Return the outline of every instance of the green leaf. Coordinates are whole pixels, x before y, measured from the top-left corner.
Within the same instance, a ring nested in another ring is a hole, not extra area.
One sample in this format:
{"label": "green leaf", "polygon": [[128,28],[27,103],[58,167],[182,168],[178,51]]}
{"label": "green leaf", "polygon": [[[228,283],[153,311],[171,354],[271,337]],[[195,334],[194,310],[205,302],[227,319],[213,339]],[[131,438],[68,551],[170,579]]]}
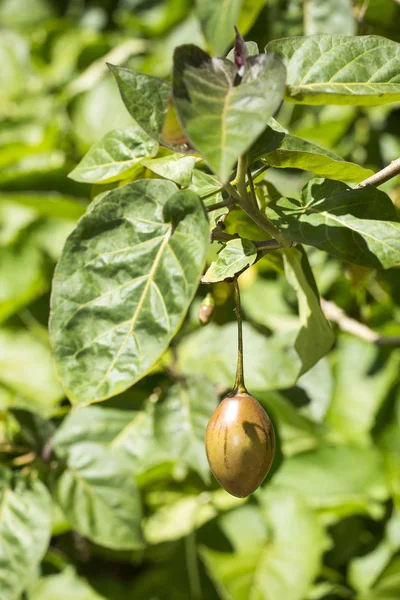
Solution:
{"label": "green leaf", "polygon": [[147,402],[143,410],[138,411],[113,409],[94,406],[83,408],[77,411],[72,411],[63,422],[52,439],[52,443],[58,456],[65,459],[74,445],[83,442],[90,441],[110,448],[117,458],[129,461],[129,468],[136,474],[141,474],[155,465],[171,461],[172,456],[159,446],[155,440],[154,423],[155,405],[151,402]]}
{"label": "green leaf", "polygon": [[355,35],[357,31],[357,23],[353,15],[353,5],[351,0],[308,0],[304,5],[304,14],[305,34],[308,36],[325,33],[347,35]]}
{"label": "green leaf", "polygon": [[158,151],[158,143],[148,135],[138,126],[130,126],[123,129],[116,129],[108,133],[92,147],[77,166],[69,175],[71,179],[86,183],[108,183],[128,178],[142,158],[155,156]]}
{"label": "green leaf", "polygon": [[54,276],[51,306],[50,329],[56,365],[62,382],[71,401],[78,404],[87,404],[110,397],[126,389],[145,375],[163,353],[182,322],[197,287],[204,265],[209,239],[209,230],[207,217],[199,197],[191,191],[178,191],[172,182],[157,180],[146,180],[135,182],[115,190],[99,198],[91,207],[68,239]]}
{"label": "green leaf", "polygon": [[[275,129],[276,122],[272,118],[266,131],[256,143],[256,148],[251,150],[252,157],[261,158],[269,165],[276,168],[295,168],[310,171],[319,176],[346,181],[353,181],[358,182],[370,176],[372,171],[354,163],[346,161],[334,153],[317,145],[287,133],[280,142],[278,136],[282,136],[281,128]],[[271,151],[270,146],[278,146]],[[263,151],[263,143],[265,143],[265,151]]]}
{"label": "green leaf", "polygon": [[18,407],[27,409],[45,416],[50,416],[63,397],[63,392],[57,380],[51,358],[50,350],[45,342],[34,337],[34,335],[25,330],[2,328],[0,332],[0,382],[15,394],[15,403]]}
{"label": "green leaf", "polygon": [[400,99],[400,76],[398,68],[400,57],[400,45],[390,40],[374,36],[353,37],[349,36],[321,34],[309,37],[298,37],[272,41],[266,46],[266,51],[282,57],[287,69],[287,79],[286,98],[296,103],[311,104],[348,104],[366,106],[394,102]]}
{"label": "green leaf", "polygon": [[105,600],[104,596],[100,595],[82,578],[77,575],[74,568],[68,567],[59,574],[46,576],[39,579],[29,592],[28,596],[28,600],[66,600],[67,597],[70,600]]}
{"label": "green leaf", "polygon": [[398,510],[400,510],[400,395],[398,392],[395,404],[393,417],[390,423],[384,429],[379,438],[379,446],[383,451],[385,459],[385,468],[392,496]]}
{"label": "green leaf", "polygon": [[381,455],[375,447],[362,449],[354,447],[338,446],[322,448],[293,456],[285,460],[280,469],[275,475],[273,482],[278,488],[303,495],[310,505],[331,520],[345,517],[353,514],[364,513],[370,514],[374,518],[381,518],[384,509],[382,504],[387,498],[388,492],[383,470],[383,463]]}
{"label": "green leaf", "polygon": [[391,517],[386,524],[384,537],[377,547],[369,553],[361,557],[357,557],[350,562],[349,569],[349,583],[360,593],[365,592],[370,589],[387,566],[392,558],[400,549],[400,514],[395,512]]}
{"label": "green leaf", "polygon": [[202,278],[202,283],[213,283],[233,278],[234,276],[253,264],[257,257],[257,247],[249,240],[240,238],[234,240],[228,241],[224,247],[219,253],[216,260],[210,266],[205,274]]}
{"label": "green leaf", "polygon": [[351,189],[343,183],[329,180],[313,179],[304,187],[300,201],[284,198],[271,203],[266,209],[267,217],[293,240],[319,248],[340,259],[372,268],[389,268],[400,265],[400,227],[394,206],[387,195],[371,186],[359,189]]}
{"label": "green leaf", "polygon": [[39,481],[29,481],[17,474],[13,480],[12,472],[4,467],[0,467],[0,537],[1,541],[0,554],[0,600],[16,600],[35,573],[44,555],[50,540],[51,526],[51,499],[44,485]]}
{"label": "green leaf", "polygon": [[322,556],[326,543],[322,528],[315,515],[300,498],[273,490],[262,494],[261,513],[252,505],[240,508],[223,516],[220,521],[224,533],[234,547],[234,552],[229,553],[203,548],[201,553],[209,573],[221,591],[223,599],[274,600],[280,598],[287,600],[303,600],[309,587],[319,571]]}
{"label": "green leaf", "polygon": [[358,600],[396,600],[399,598],[400,590],[400,557],[396,556],[391,562],[378,581],[376,586],[371,590],[358,596]]}
{"label": "green leaf", "polygon": [[353,336],[340,335],[338,346],[332,356],[335,374],[334,392],[326,419],[333,429],[337,438],[352,443],[368,445],[371,441],[369,433],[374,425],[376,416],[398,374],[399,364],[399,354],[392,353],[385,361],[383,355],[374,345]]}
{"label": "green leaf", "polygon": [[205,38],[209,44],[214,55],[220,56],[224,54],[228,46],[231,45],[235,34],[234,27],[237,24],[241,8],[242,0],[198,0],[196,3],[197,13]]}
{"label": "green leaf", "polygon": [[56,480],[54,488],[55,498],[74,529],[94,542],[103,546],[114,549],[135,549],[142,547],[142,538],[140,526],[142,517],[140,498],[133,475],[122,462],[115,457],[110,450],[92,442],[76,443],[70,450],[65,470]]}
{"label": "green leaf", "polygon": [[301,360],[302,364],[300,374],[309,370],[317,361],[328,353],[334,342],[334,335],[321,309],[319,298],[319,294],[311,268],[304,249],[300,248],[286,248],[283,253],[286,278],[291,286],[295,289],[298,300],[300,328],[295,341],[295,349]]}
{"label": "green leaf", "polygon": [[160,176],[173,181],[183,187],[188,187],[190,184],[192,179],[192,175],[196,161],[196,157],[192,156],[186,156],[180,153],[174,153],[174,154],[158,158],[148,159],[141,161],[143,166]]}
{"label": "green leaf", "polygon": [[161,79],[129,69],[108,64],[108,65],[116,80],[121,94],[122,99],[128,111],[143,130],[154,139],[162,142],[161,135],[166,118],[168,109],[168,102],[170,95],[170,84]]}
{"label": "green leaf", "polygon": [[155,437],[161,448],[165,449],[168,455],[177,459],[198,472],[205,481],[209,480],[209,469],[204,447],[204,442],[206,427],[209,419],[217,405],[217,399],[215,387],[205,380],[192,379],[184,383],[177,384],[171,388],[165,399],[156,406],[155,423]]}
{"label": "green leaf", "polygon": [[110,445],[125,427],[129,425],[138,413],[137,411],[112,409],[113,408],[92,406],[70,412],[59,427],[52,439],[52,445],[60,458],[66,458],[74,445],[83,442],[93,442],[105,446]]}
{"label": "green leaf", "polygon": [[179,46],[174,52],[173,98],[179,117],[192,144],[199,151],[223,183],[227,181],[236,160],[252,143],[263,130],[269,119],[278,107],[282,99],[285,81],[285,70],[280,59],[272,56],[258,55],[247,60],[244,74],[240,85],[235,85],[237,70],[234,64],[226,59],[212,59],[209,55],[193,45]]}
{"label": "green leaf", "polygon": [[49,288],[49,282],[46,274],[44,257],[37,247],[27,241],[23,245],[19,244],[13,247],[0,250],[0,322],[4,321],[30,303],[44,294]]}

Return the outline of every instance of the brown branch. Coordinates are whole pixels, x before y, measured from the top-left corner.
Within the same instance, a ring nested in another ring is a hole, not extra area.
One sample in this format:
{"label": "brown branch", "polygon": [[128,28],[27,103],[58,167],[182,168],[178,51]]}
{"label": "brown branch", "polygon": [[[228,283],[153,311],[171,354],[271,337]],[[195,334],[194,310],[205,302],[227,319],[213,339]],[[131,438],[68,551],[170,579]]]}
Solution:
{"label": "brown branch", "polygon": [[388,166],[356,185],[355,188],[356,189],[362,188],[368,186],[368,185],[379,186],[394,177],[400,174],[400,158],[391,162]]}
{"label": "brown branch", "polygon": [[347,316],[343,310],[334,303],[321,298],[320,300],[322,309],[327,319],[337,324],[341,330],[354,335],[366,341],[374,344],[378,346],[388,345],[395,346],[400,346],[400,336],[382,336],[365,325]]}

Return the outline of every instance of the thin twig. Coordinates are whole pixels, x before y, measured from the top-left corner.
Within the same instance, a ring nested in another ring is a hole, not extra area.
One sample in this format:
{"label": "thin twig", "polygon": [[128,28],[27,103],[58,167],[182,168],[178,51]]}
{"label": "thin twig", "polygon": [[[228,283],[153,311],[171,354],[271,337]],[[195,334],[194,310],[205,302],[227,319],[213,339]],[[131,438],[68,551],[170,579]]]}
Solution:
{"label": "thin twig", "polygon": [[400,158],[391,162],[388,166],[356,185],[355,189],[363,188],[369,185],[379,186],[394,177],[400,174]]}
{"label": "thin twig", "polygon": [[337,324],[341,330],[352,334],[366,341],[374,344],[378,346],[388,345],[393,346],[400,346],[400,336],[382,336],[365,325],[347,316],[343,310],[334,303],[321,298],[321,307],[327,319]]}
{"label": "thin twig", "polygon": [[236,200],[231,197],[227,199],[213,204],[206,207],[206,211],[209,212],[222,208],[231,206],[235,204],[236,204]]}
{"label": "thin twig", "polygon": [[252,175],[251,169],[249,167],[247,171],[248,177],[248,181],[250,188],[250,195],[253,201],[254,205],[258,208],[258,203],[257,199],[256,192]]}

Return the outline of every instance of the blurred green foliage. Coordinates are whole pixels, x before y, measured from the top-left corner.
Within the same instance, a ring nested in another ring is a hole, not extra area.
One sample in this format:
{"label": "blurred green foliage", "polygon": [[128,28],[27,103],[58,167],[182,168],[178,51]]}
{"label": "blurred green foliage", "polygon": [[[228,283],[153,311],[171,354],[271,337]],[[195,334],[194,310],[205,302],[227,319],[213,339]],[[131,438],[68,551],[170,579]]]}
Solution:
{"label": "blurred green foliage", "polygon": [[[221,14],[215,19],[215,2],[181,0],[0,0],[0,432],[2,509],[0,513],[0,599],[39,600],[211,600],[219,598],[230,600],[395,600],[400,598],[400,349],[376,345],[340,331],[331,353],[298,379],[285,355],[287,342],[299,326],[294,291],[272,263],[263,259],[241,278],[245,318],[245,363],[248,385],[273,418],[279,443],[275,471],[248,501],[232,498],[211,479],[202,449],[203,426],[221,394],[233,383],[236,354],[236,331],[230,285],[215,284],[216,314],[214,323],[201,330],[196,314],[207,287],[201,286],[178,337],[156,368],[133,388],[101,405],[72,412],[54,373],[47,331],[51,277],[65,240],[93,197],[114,183],[90,187],[66,177],[87,150],[113,128],[135,128],[105,62],[127,66],[168,79],[175,45],[192,42],[219,55],[229,51],[233,41],[233,23],[262,49],[269,41],[285,36],[321,33],[378,34],[400,42],[400,4],[394,0],[355,2],[348,0],[232,0],[221,3]],[[277,118],[290,132],[375,172],[400,155],[400,105],[367,108],[282,104]],[[382,336],[400,336],[400,280],[398,269],[382,271],[350,265],[314,249],[307,251],[321,294]],[[266,177],[286,195],[297,196],[311,174],[294,169],[270,169]],[[188,377],[192,389],[186,412],[177,410],[179,395],[187,393],[180,377]],[[382,186],[400,208],[399,177]],[[155,173],[163,166],[149,162]],[[51,500],[42,480],[53,490]],[[5,467],[13,467],[12,482]]]}

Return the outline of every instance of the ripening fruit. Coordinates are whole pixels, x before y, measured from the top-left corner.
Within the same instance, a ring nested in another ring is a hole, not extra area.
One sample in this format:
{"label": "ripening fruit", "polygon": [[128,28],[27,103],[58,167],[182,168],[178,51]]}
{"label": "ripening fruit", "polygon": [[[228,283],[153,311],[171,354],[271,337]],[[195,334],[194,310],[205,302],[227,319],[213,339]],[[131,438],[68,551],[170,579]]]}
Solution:
{"label": "ripening fruit", "polygon": [[275,439],[273,427],[268,415],[256,399],[247,393],[243,392],[223,399],[212,415],[208,424],[206,432],[206,452],[211,469],[221,486],[232,495],[238,497],[245,497],[252,493],[261,483],[267,474],[273,462],[275,451]]}

